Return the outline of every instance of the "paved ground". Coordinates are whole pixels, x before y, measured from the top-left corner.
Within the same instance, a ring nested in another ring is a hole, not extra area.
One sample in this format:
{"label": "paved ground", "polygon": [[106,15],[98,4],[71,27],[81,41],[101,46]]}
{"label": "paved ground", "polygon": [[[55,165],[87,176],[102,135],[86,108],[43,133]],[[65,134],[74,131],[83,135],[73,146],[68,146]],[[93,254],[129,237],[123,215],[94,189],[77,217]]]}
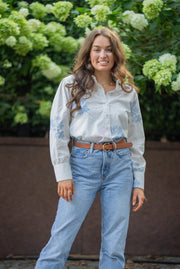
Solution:
{"label": "paved ground", "polygon": [[[179,269],[180,267],[180,257],[165,257],[139,256],[137,257],[127,257],[127,261],[125,269],[175,269]],[[12,258],[0,259],[0,269],[33,269],[35,265],[36,259],[34,258],[29,258],[29,259],[21,257],[15,259],[14,257]],[[72,257],[71,260],[68,260],[64,269],[98,269],[98,263],[97,259],[93,258],[91,260],[87,260],[87,258],[83,260],[72,260]]]}

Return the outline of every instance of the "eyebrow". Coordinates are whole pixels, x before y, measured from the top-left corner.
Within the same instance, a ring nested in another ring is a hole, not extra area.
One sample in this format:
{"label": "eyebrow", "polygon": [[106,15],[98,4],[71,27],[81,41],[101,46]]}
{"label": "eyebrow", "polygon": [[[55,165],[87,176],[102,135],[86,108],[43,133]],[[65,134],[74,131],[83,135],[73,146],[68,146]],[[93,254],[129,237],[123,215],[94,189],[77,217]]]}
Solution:
{"label": "eyebrow", "polygon": [[[95,44],[95,45],[92,46],[94,47],[102,47],[100,46]],[[107,45],[109,46],[105,46],[107,47],[105,48],[112,47],[112,45]]]}

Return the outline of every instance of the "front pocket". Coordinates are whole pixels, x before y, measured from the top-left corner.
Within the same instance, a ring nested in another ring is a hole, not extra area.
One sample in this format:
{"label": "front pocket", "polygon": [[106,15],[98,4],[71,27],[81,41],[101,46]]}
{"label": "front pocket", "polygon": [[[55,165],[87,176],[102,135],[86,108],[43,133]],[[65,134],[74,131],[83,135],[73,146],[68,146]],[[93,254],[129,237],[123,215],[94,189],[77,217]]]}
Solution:
{"label": "front pocket", "polygon": [[117,149],[116,151],[116,155],[121,158],[127,155],[128,156],[130,156],[130,152],[129,148],[124,148],[120,149]]}
{"label": "front pocket", "polygon": [[80,158],[87,158],[89,154],[89,149],[80,148],[76,147],[73,147],[71,152],[71,156],[73,157]]}

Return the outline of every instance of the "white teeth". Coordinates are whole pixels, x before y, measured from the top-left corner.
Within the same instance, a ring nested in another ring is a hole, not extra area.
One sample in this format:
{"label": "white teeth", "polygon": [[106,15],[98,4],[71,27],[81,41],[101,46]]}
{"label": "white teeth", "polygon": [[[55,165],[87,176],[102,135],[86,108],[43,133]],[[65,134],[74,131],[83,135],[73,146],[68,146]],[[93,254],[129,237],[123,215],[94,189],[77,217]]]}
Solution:
{"label": "white teeth", "polygon": [[105,64],[109,62],[106,61],[100,61],[99,63]]}

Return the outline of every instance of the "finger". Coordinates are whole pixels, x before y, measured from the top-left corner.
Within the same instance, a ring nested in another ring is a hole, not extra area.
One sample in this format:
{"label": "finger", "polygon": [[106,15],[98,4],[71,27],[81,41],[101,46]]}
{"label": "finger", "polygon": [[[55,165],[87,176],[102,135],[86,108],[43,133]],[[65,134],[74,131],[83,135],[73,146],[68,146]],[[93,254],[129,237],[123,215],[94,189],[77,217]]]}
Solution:
{"label": "finger", "polygon": [[58,185],[58,195],[61,196],[62,196],[62,190],[61,186]]}
{"label": "finger", "polygon": [[133,208],[136,204],[137,202],[137,195],[134,191],[133,193],[132,204]]}
{"label": "finger", "polygon": [[144,201],[144,195],[142,195],[140,194],[136,196],[136,203],[133,207],[133,211],[135,212],[139,210],[143,205]]}
{"label": "finger", "polygon": [[140,203],[136,204],[133,208],[133,212],[136,212],[137,211],[142,207],[143,203]]}
{"label": "finger", "polygon": [[62,187],[61,188],[60,196],[64,199],[64,191]]}
{"label": "finger", "polygon": [[67,202],[68,200],[68,190],[66,186],[64,189],[64,198]]}
{"label": "finger", "polygon": [[75,191],[74,181],[73,183],[72,181],[72,195],[74,195]]}
{"label": "finger", "polygon": [[72,201],[72,191],[70,187],[68,190],[68,192],[69,200]]}

